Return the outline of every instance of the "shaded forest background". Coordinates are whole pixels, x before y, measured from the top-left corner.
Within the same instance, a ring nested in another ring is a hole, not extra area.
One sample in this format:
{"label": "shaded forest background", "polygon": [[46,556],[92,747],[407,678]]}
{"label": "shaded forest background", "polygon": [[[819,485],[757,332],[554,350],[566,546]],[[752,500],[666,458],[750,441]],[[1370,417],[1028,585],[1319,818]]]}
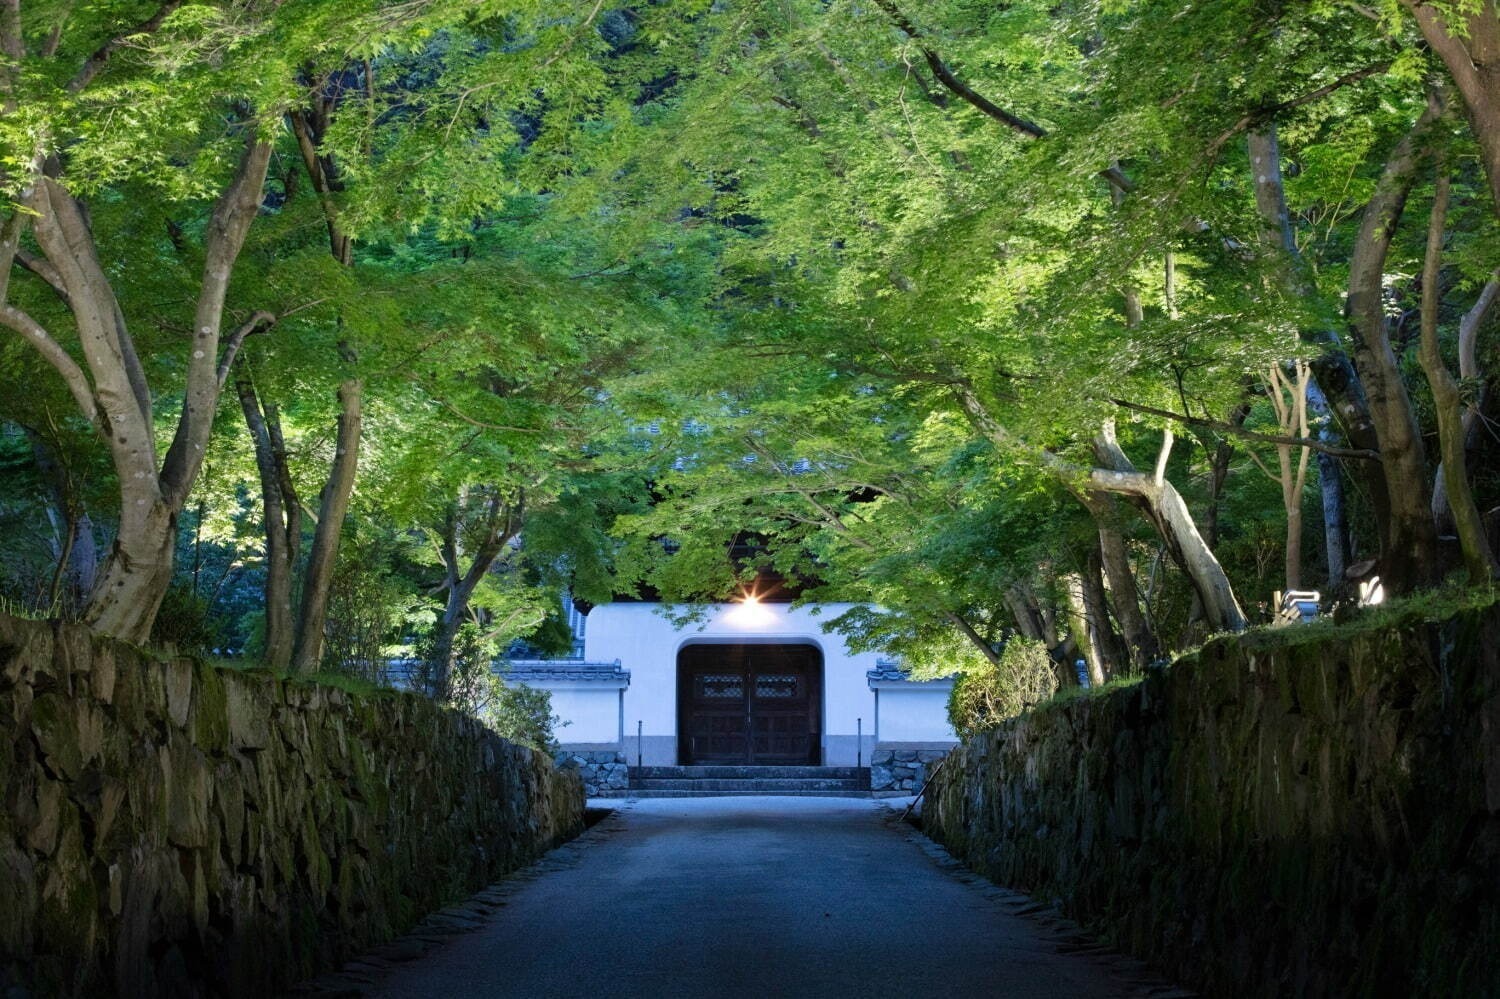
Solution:
{"label": "shaded forest background", "polygon": [[472,703],[475,665],[510,647],[534,655],[568,650],[563,599],[726,600],[775,576],[805,599],[862,603],[829,625],[930,675],[959,669],[1007,679],[993,696],[1004,714],[1054,685],[1128,677],[1211,634],[1269,622],[1278,591],[1318,588],[1332,602],[1489,591],[1500,524],[1494,303],[1499,284],[1500,18],[1493,3],[1333,2],[702,3],[376,2],[10,2],[0,6],[0,168],[8,201],[0,250],[0,590],[8,610],[85,620],[100,633],[290,670],[380,678],[390,657],[418,657],[435,697]]}

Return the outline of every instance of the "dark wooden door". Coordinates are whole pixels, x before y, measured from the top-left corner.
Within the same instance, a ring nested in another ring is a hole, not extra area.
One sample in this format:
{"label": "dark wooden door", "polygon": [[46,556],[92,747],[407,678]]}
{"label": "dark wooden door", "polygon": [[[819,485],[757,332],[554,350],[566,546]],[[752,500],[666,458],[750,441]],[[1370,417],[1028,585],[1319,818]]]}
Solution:
{"label": "dark wooden door", "polygon": [[694,645],[683,648],[679,656],[679,756],[683,764],[783,765],[820,763],[821,655],[815,647],[803,645]]}

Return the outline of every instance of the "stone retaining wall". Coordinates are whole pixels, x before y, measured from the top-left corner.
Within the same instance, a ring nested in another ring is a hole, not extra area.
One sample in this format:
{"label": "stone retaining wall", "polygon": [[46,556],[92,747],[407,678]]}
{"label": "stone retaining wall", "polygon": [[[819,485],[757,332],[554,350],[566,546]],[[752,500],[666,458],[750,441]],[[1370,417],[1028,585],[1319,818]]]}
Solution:
{"label": "stone retaining wall", "polygon": [[553,757],[560,768],[573,769],[579,774],[587,797],[607,796],[609,792],[623,791],[629,788],[629,769],[623,754],[615,751],[583,751],[561,750]]}
{"label": "stone retaining wall", "polygon": [[950,851],[995,880],[1059,902],[1067,913],[1208,995],[1269,996],[1500,995],[1500,729],[1500,612],[1490,607],[1433,624],[1414,617],[1385,627],[1330,633],[1325,626],[1209,643],[1202,651],[1134,685],[1044,706],[961,745],[930,786],[923,823]]}
{"label": "stone retaining wall", "polygon": [[947,755],[948,750],[883,749],[877,748],[870,753],[870,791],[875,792],[886,792],[901,795],[915,794],[926,782],[928,773]]}
{"label": "stone retaining wall", "polygon": [[410,694],[351,695],[332,687],[213,667],[185,659],[158,660],[125,645],[93,639],[83,628],[0,618],[0,995],[16,986],[35,995],[267,995],[398,934],[422,916],[518,867],[581,828],[583,795],[577,775],[556,772],[550,758],[504,741],[474,721]]}

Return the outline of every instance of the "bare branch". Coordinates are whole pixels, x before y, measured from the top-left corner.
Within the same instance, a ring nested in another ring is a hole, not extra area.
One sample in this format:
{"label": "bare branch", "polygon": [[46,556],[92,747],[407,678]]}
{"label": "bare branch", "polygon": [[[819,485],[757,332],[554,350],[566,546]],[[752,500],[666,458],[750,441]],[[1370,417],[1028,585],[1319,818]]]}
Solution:
{"label": "bare branch", "polygon": [[229,280],[251,225],[259,209],[272,145],[260,139],[252,122],[248,127],[244,148],[235,175],[215,205],[205,233],[204,265],[194,312],[194,327],[183,401],[176,432],[160,471],[165,493],[173,503],[183,501],[200,467],[222,388],[218,372],[220,335]]}
{"label": "bare branch", "polygon": [[956,77],[936,52],[926,44],[926,37],[895,4],[892,0],[876,0],[877,6],[884,10],[899,29],[917,43],[930,68],[939,81],[953,93],[985,114],[1021,134],[1031,138],[1042,138],[1047,134],[1046,130],[1037,124],[1003,109],[969,87]]}
{"label": "bare branch", "polygon": [[1479,368],[1477,358],[1477,337],[1481,325],[1500,295],[1500,273],[1491,276],[1475,303],[1465,314],[1460,322],[1459,351],[1460,378],[1471,379],[1479,377]]}

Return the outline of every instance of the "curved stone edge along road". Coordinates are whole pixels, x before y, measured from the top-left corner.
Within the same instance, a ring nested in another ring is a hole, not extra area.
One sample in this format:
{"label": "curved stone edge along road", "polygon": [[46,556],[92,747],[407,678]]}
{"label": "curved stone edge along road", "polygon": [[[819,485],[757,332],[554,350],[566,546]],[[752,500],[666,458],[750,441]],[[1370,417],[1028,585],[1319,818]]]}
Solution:
{"label": "curved stone edge along road", "polygon": [[1185,997],[1191,994],[1164,984],[1137,962],[1110,953],[1024,895],[999,888],[968,872],[936,845],[897,820],[888,804],[855,799],[739,797],[632,800],[583,836],[466,903],[430,917],[417,931],[331,975],[300,987],[299,994],[395,997],[699,997],[844,996],[877,997]]}

